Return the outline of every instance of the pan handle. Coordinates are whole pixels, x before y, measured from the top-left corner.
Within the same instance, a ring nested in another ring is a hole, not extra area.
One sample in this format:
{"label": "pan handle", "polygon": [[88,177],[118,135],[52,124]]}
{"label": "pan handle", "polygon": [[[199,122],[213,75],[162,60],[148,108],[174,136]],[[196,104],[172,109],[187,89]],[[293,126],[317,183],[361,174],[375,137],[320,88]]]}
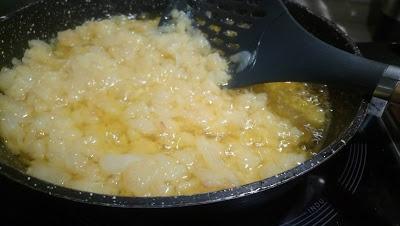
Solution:
{"label": "pan handle", "polygon": [[373,95],[376,97],[387,100],[393,103],[400,104],[400,67],[392,66],[394,65],[389,65],[383,74],[376,89],[375,90]]}

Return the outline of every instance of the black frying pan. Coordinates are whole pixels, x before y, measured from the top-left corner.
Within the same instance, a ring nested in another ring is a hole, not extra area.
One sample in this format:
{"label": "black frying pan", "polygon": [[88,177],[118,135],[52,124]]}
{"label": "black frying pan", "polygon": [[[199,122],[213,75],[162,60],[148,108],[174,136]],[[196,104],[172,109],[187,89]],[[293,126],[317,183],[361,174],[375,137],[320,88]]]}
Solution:
{"label": "black frying pan", "polygon": [[[282,193],[295,183],[297,179],[327,160],[342,148],[354,135],[365,118],[369,97],[364,97],[353,90],[346,90],[330,89],[330,96],[334,111],[332,125],[328,131],[328,136],[321,151],[311,159],[292,169],[270,178],[242,186],[224,190],[202,194],[187,196],[142,198],[144,197],[122,197],[94,194],[57,186],[29,176],[25,172],[23,164],[16,157],[9,154],[2,142],[0,148],[0,174],[29,187],[55,196],[85,203],[119,207],[140,208],[163,207],[178,207],[217,203],[222,201],[241,204],[251,201],[265,201]],[[57,32],[79,25],[92,18],[98,19],[120,14],[144,14],[148,17],[159,16],[167,5],[166,0],[50,0],[41,0],[27,6],[4,17],[0,17],[0,67],[10,66],[12,57],[21,58],[27,46],[29,40],[36,39],[48,40],[55,36]],[[306,9],[296,4],[288,2],[287,5],[293,16],[307,29],[316,36],[328,43],[351,53],[360,54],[353,41],[333,23],[314,15]]]}

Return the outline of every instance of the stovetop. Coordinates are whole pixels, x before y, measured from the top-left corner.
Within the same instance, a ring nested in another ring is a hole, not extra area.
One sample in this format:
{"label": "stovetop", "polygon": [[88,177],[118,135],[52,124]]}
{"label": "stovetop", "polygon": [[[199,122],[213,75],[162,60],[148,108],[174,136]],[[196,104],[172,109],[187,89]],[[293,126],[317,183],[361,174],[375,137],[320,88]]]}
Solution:
{"label": "stovetop", "polygon": [[[139,222],[165,224],[207,224],[211,222],[220,222],[224,224],[243,225],[255,221],[260,225],[315,225],[338,226],[373,225],[400,225],[400,153],[398,148],[399,144],[400,106],[390,106],[381,119],[370,115],[358,133],[349,144],[332,159],[302,178],[302,181],[281,198],[272,202],[265,203],[259,206],[232,211],[228,210],[211,211],[192,209],[160,209],[156,210],[120,209],[87,205],[49,196],[29,189],[0,176],[0,225],[40,224],[45,225],[135,225]],[[377,41],[372,31],[368,26],[368,21],[372,14],[376,16],[376,12],[371,12],[371,5],[378,0],[296,0],[309,6],[317,13],[328,17],[342,25],[358,43],[365,56],[388,63],[400,65],[400,47],[390,39]],[[2,4],[11,8],[17,6],[16,1],[4,0]],[[30,2],[26,0],[20,0],[19,3]],[[6,11],[0,7],[0,14]],[[375,27],[373,31],[382,30]],[[192,221],[187,221],[188,216]]]}

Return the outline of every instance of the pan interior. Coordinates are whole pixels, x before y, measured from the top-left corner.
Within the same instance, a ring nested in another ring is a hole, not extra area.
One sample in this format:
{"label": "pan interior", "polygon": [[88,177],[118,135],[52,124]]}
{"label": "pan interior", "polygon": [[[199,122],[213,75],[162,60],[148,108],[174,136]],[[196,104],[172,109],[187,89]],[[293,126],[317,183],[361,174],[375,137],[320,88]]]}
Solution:
{"label": "pan interior", "polygon": [[[0,67],[6,66],[10,66],[13,58],[22,58],[25,49],[28,47],[28,41],[34,39],[49,40],[56,36],[57,32],[77,26],[90,19],[99,19],[121,14],[146,18],[159,16],[167,4],[167,0],[134,0],[98,0],[94,1],[86,0],[66,0],[60,1],[57,0],[53,1],[41,1],[34,3],[29,6],[11,14],[0,20]],[[340,139],[342,135],[357,115],[359,111],[363,98],[358,92],[347,92],[345,86],[343,89],[333,88],[329,88],[330,94],[330,100],[334,109],[331,125],[329,129],[327,138],[324,142],[323,147],[325,147]],[[316,36],[330,44],[353,53],[357,53],[357,50],[353,43],[336,28],[320,21],[322,20],[304,11],[306,10],[293,3],[288,3],[288,6],[293,16],[307,29]],[[0,150],[0,164],[8,165],[20,171],[24,171],[24,166],[21,161],[8,153],[3,143],[1,143]]]}

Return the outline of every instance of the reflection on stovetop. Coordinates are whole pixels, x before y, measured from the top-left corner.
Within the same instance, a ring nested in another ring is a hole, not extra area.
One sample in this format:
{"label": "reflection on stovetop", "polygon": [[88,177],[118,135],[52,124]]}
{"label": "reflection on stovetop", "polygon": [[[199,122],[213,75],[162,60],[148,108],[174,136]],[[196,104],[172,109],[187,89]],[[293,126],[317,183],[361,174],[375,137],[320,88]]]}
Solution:
{"label": "reflection on stovetop", "polygon": [[361,196],[365,198],[368,204],[374,206],[376,212],[387,219],[395,225],[400,225],[400,178],[400,161],[398,154],[393,145],[393,140],[386,132],[386,127],[382,119],[374,121],[378,124],[375,128],[370,129],[369,133],[373,142],[376,143],[376,147],[373,151],[374,157],[370,163],[371,167],[370,170],[365,173],[366,180],[365,181],[365,185],[361,187],[360,192]]}
{"label": "reflection on stovetop", "polygon": [[400,189],[400,164],[394,156],[395,154],[390,147],[391,141],[382,127],[380,119],[373,118],[369,123],[336,158],[328,163],[323,167],[313,172],[307,177],[313,184],[307,189],[320,190],[320,194],[314,194],[315,201],[293,220],[289,220],[283,225],[400,225],[400,195],[398,192]]}

